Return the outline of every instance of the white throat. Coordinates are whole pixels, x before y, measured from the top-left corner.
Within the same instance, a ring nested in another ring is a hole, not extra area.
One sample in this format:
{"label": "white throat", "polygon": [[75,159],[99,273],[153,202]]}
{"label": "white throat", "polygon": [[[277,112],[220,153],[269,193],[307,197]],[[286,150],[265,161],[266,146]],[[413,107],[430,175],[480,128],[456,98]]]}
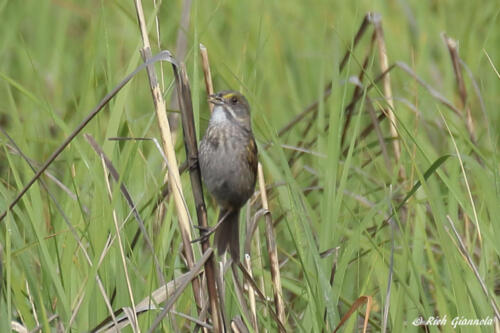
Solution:
{"label": "white throat", "polygon": [[210,119],[210,122],[214,124],[221,123],[228,121],[228,119],[225,111],[223,106],[219,105],[215,105],[213,112]]}

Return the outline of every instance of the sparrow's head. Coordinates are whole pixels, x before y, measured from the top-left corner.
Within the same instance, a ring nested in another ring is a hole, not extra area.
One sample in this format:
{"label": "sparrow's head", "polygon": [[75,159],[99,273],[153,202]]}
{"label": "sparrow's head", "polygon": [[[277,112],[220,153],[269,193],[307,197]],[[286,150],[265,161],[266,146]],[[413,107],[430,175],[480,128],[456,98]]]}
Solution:
{"label": "sparrow's head", "polygon": [[225,90],[209,96],[209,102],[215,105],[210,122],[219,122],[226,121],[235,122],[244,127],[250,129],[250,107],[246,98],[239,92],[231,90]]}

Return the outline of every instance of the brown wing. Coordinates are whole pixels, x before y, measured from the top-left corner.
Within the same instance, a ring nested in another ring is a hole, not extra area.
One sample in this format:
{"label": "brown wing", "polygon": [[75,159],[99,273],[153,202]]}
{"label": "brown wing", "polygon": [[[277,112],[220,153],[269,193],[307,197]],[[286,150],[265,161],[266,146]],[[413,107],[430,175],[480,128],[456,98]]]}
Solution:
{"label": "brown wing", "polygon": [[250,166],[250,170],[252,171],[255,176],[257,172],[258,158],[258,152],[256,144],[254,139],[252,135],[249,141],[246,148],[247,150],[247,157],[248,165]]}

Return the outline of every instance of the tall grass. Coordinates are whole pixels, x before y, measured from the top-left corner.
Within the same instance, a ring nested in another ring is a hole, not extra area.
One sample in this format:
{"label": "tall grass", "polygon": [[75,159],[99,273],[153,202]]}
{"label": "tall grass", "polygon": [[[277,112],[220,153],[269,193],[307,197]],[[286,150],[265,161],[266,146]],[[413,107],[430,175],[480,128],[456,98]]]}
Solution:
{"label": "tall grass", "polygon": [[[427,325],[428,331],[492,332],[493,326],[452,326],[452,318],[494,318],[500,290],[500,230],[499,129],[500,7],[496,1],[458,1],[448,2],[401,1],[397,2],[308,2],[300,1],[194,2],[191,9],[186,62],[192,93],[195,122],[200,138],[210,117],[197,47],[201,41],[208,49],[215,89],[240,89],[250,100],[254,130],[265,177],[280,266],[287,331],[331,332],[360,296],[370,296],[369,328],[373,331],[418,332],[424,328],[412,324],[418,318],[447,317],[445,326]],[[92,135],[114,165],[144,222],[160,267],[156,266],[143,235],[131,246],[139,226],[115,182],[108,193],[102,161],[82,135],[77,137],[42,177],[0,223],[0,330],[90,331],[112,312],[139,303],[161,287],[158,269],[169,286],[167,300],[186,280],[187,269],[173,198],[168,195],[158,210],[155,203],[165,184],[164,160],[152,140],[109,141],[111,137],[160,138],[145,71],[136,76],[83,131]],[[0,0],[0,128],[0,212],[4,211],[38,168],[108,91],[141,63],[141,41],[133,1],[30,1],[21,3]],[[388,105],[383,86],[376,78],[382,72],[376,46],[370,54],[371,26],[349,57],[343,69],[338,70],[344,53],[354,47],[354,36],[368,11],[380,12],[389,63],[405,62],[418,78],[397,67],[390,72],[395,108]],[[154,18],[158,13],[161,48],[174,52],[183,2],[164,1],[155,9],[151,0],[143,2],[152,45],[157,45]],[[164,331],[193,331],[198,313],[191,288],[185,288],[159,328]],[[269,299],[273,297],[270,263],[265,248],[265,217],[259,218],[260,249],[254,243],[250,263],[255,281]],[[239,315],[249,329],[253,326],[227,271],[224,311],[227,322]],[[442,31],[458,42],[467,97],[464,107]],[[260,330],[277,331],[273,301],[264,302],[257,297],[257,322]],[[194,224],[197,217],[188,174],[181,175],[182,191]],[[354,78],[367,59],[359,100],[350,114],[345,112],[356,86]],[[340,326],[342,331],[355,331],[363,327],[364,304]],[[140,331],[148,331],[164,303],[138,316]],[[475,142],[464,118],[439,101],[436,91],[465,116],[465,105],[471,109]],[[281,136],[278,132],[315,100],[319,106]],[[165,100],[171,99],[174,83],[170,66],[163,64]],[[388,120],[372,121],[383,111],[394,112],[397,137],[391,136]],[[181,129],[175,132],[177,161],[186,160]],[[251,221],[262,205],[257,194],[242,220]],[[207,195],[208,220],[214,224],[218,211]],[[392,146],[395,139],[402,147],[398,162]],[[201,247],[194,243],[195,262],[202,258]],[[126,262],[116,236],[115,215]],[[331,95],[324,99],[324,88],[331,81]],[[417,81],[421,78],[433,89],[434,95]],[[366,137],[361,133],[371,124],[376,124]],[[342,139],[347,118],[351,122]],[[178,110],[168,110],[170,115],[178,115]]]}

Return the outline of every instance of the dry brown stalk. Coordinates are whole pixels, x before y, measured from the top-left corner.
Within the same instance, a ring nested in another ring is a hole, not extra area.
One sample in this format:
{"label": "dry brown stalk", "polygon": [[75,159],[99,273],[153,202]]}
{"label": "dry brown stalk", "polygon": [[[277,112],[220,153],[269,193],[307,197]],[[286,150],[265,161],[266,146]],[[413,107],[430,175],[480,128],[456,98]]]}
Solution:
{"label": "dry brown stalk", "polygon": [[[181,110],[181,114],[186,154],[188,162],[192,190],[196,208],[198,223],[202,230],[209,230],[208,222],[201,180],[201,171],[197,162],[198,154],[198,146],[196,138],[193,110],[189,82],[184,64],[182,62],[178,69],[174,65],[174,73],[176,77],[178,97],[178,102]],[[215,261],[213,257],[210,257],[205,264],[205,271],[210,304],[210,308],[213,324],[213,328],[215,332],[222,332],[219,314],[219,303],[217,298],[215,274]],[[203,252],[208,251],[210,247],[209,238],[202,238],[201,244]]]}
{"label": "dry brown stalk", "polygon": [[249,331],[241,317],[242,316],[236,316],[231,322],[231,329],[233,333],[249,333]]}
{"label": "dry brown stalk", "polygon": [[[247,284],[248,297],[249,299],[251,315],[251,321],[254,331],[257,333],[259,332],[258,327],[256,310],[255,293],[251,284]],[[251,259],[249,254],[245,252],[244,259],[245,266],[251,277],[253,277],[251,265]]]}
{"label": "dry brown stalk", "polygon": [[467,92],[464,79],[462,74],[461,61],[458,52],[458,45],[457,41],[449,37],[443,32],[442,37],[446,44],[449,51],[456,80],[457,84],[457,87],[461,103],[462,109],[465,109],[465,124],[470,138],[472,143],[476,144],[476,138],[474,126],[472,119],[470,107],[467,102]]}
{"label": "dry brown stalk", "polygon": [[[268,309],[271,316],[275,321],[279,328],[280,332],[284,332],[286,333],[286,329],[284,325],[281,321],[269,302],[269,300],[258,287],[255,281],[250,275],[243,264],[240,261],[237,265],[240,270],[243,274],[243,278],[245,279],[247,283],[251,284],[256,294],[259,298],[266,306]],[[234,265],[230,266],[234,267]]]}
{"label": "dry brown stalk", "polygon": [[[199,47],[200,49],[200,54],[202,61],[202,66],[204,74],[204,78],[206,89],[207,94],[208,96],[213,94],[214,92],[212,80],[210,67],[207,49],[204,45],[200,43]],[[213,108],[215,106],[211,103],[209,103],[210,112],[213,112]]]}
{"label": "dry brown stalk", "polygon": [[[245,260],[248,253],[249,258],[253,257],[257,271],[264,271],[263,259],[258,222],[264,211],[257,206],[257,198],[260,197],[260,191],[256,191],[249,202],[247,204],[247,220],[246,227],[247,225],[246,237],[244,246]],[[259,278],[259,286],[263,293],[265,291],[264,277],[260,273]],[[262,317],[267,317],[267,307],[263,307],[260,312]],[[251,214],[252,207],[259,209],[255,214]],[[252,256],[252,242],[253,246],[254,251]],[[250,302],[252,305],[252,300],[250,297]],[[250,262],[247,266],[247,269],[250,265]],[[254,289],[252,285],[252,290]],[[249,271],[250,275],[251,271]]]}
{"label": "dry brown stalk", "polygon": [[[169,124],[166,113],[166,107],[153,65],[147,67],[147,72],[161,135],[163,148],[168,162],[168,175],[170,188],[173,195],[176,209],[186,258],[189,269],[193,268],[194,262],[193,250],[191,246],[191,235],[189,219],[187,210],[184,204],[184,200],[182,192],[182,187],[171,133]],[[141,0],[134,0],[138,21],[143,42],[143,47],[141,51],[144,62],[151,58],[151,49]],[[193,278],[192,284],[195,300],[199,312],[203,307],[203,299],[198,278]]]}
{"label": "dry brown stalk", "polygon": [[[214,263],[213,266],[217,288],[217,293],[219,297],[219,301],[217,306],[219,306],[221,322],[220,326],[227,326],[225,319],[226,317],[224,311],[224,300],[225,298],[223,278],[224,272],[223,274],[222,266],[218,271],[218,268]],[[208,50],[201,42],[199,46],[200,50],[200,54],[202,62],[202,66],[204,74],[204,79],[206,88],[207,96],[212,95],[214,92],[211,73],[208,55]],[[211,113],[213,110],[213,104],[208,102]],[[206,244],[209,244],[207,239]],[[205,219],[206,217],[206,210],[205,212]],[[210,294],[212,292],[209,290]],[[204,244],[202,241],[202,245]],[[201,189],[201,182],[200,187]],[[208,279],[208,273],[207,276]]]}
{"label": "dry brown stalk", "polygon": [[[246,318],[252,318],[251,312],[246,303],[244,296],[244,292],[243,287],[238,278],[238,272],[237,268],[238,268],[240,264],[243,268],[241,261],[237,264],[230,259],[228,260],[231,260],[231,271],[235,294],[239,304],[241,311]],[[249,273],[245,270],[247,274]],[[244,278],[243,281],[245,281]]]}
{"label": "dry brown stalk", "polygon": [[[391,142],[393,142],[393,147],[396,164],[399,165],[401,154],[401,148],[399,143],[397,130],[396,127],[396,118],[394,114],[395,108],[392,92],[390,76],[388,72],[383,79],[383,84],[384,96],[389,106],[386,111],[390,121],[389,128],[392,137],[397,138]],[[376,13],[369,13],[369,19],[374,26],[376,37],[379,54],[380,68],[382,72],[386,72],[389,67],[387,52],[380,15]],[[401,165],[399,171],[399,176],[404,179],[405,177],[405,173],[404,169]]]}
{"label": "dry brown stalk", "polygon": [[[262,206],[265,212],[266,211],[265,217],[266,225],[266,237],[268,253],[270,261],[271,273],[273,284],[273,289],[276,312],[281,323],[285,324],[286,320],[282,295],[282,291],[281,282],[277,249],[273,227],[272,219],[269,210],[265,183],[262,166],[259,162],[258,167],[258,177]],[[284,332],[283,331],[280,327],[280,332]]]}
{"label": "dry brown stalk", "polygon": [[[372,35],[369,46],[369,49],[365,56],[361,69],[357,77],[357,84],[355,84],[354,91],[352,97],[352,102],[357,96],[361,96],[363,93],[363,87],[362,83],[367,72],[369,63],[371,59],[376,38],[376,32],[373,32]],[[352,118],[355,103],[353,105],[351,101],[352,107],[345,110],[346,118],[344,126],[342,132],[341,142],[341,146],[343,146],[345,142],[346,137],[350,122]]]}

